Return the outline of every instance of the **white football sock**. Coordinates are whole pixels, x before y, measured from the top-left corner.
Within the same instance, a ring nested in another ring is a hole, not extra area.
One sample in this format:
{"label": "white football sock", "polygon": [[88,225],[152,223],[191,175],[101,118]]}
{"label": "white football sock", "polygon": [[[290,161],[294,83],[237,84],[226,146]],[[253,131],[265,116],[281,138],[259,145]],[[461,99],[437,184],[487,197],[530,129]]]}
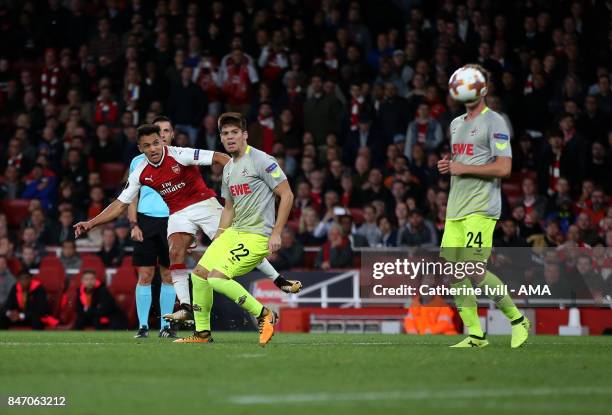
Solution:
{"label": "white football sock", "polygon": [[186,304],[191,305],[191,300],[189,290],[189,272],[184,268],[182,269],[172,269],[171,272],[172,280],[174,288],[180,304]]}
{"label": "white football sock", "polygon": [[280,275],[267,259],[264,258],[262,262],[257,266],[257,270],[258,269],[271,279],[276,280]]}

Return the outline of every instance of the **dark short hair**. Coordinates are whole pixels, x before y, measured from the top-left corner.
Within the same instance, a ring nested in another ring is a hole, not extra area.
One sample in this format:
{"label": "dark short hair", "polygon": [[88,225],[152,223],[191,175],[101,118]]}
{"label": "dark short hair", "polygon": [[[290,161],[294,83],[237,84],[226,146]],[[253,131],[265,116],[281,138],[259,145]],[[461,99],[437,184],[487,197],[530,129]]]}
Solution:
{"label": "dark short hair", "polygon": [[137,139],[139,142],[141,137],[155,134],[160,135],[160,127],[154,124],[143,124],[137,128]]}
{"label": "dark short hair", "polygon": [[237,112],[228,112],[221,114],[218,120],[218,128],[220,132],[224,126],[228,125],[235,126],[239,128],[243,131],[247,130],[246,120],[243,115]]}
{"label": "dark short hair", "polygon": [[161,115],[154,117],[152,124],[156,124],[159,122],[168,122],[172,127],[172,122],[169,117]]}
{"label": "dark short hair", "polygon": [[81,274],[81,278],[86,274],[93,274],[97,279],[98,277],[97,272],[95,270],[91,269],[85,269]]}

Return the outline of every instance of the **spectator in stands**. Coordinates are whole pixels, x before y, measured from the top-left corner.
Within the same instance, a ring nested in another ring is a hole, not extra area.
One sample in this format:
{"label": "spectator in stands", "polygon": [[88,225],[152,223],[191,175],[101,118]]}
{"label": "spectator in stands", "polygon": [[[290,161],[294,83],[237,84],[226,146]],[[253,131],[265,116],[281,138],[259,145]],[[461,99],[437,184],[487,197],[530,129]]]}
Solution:
{"label": "spectator in stands", "polygon": [[598,241],[599,237],[595,229],[593,228],[590,216],[586,213],[583,212],[578,215],[576,219],[576,223],[580,236],[580,241],[584,242],[590,246],[594,246]]}
{"label": "spectator in stands", "polygon": [[384,202],[386,206],[392,206],[393,200],[391,193],[384,185],[383,180],[384,178],[381,171],[376,168],[372,168],[369,172],[367,181],[363,185],[361,189],[363,199],[370,202],[378,200]]}
{"label": "spectator in stands", "polygon": [[40,265],[40,258],[37,253],[32,247],[28,246],[23,246],[21,253],[21,270],[29,272],[34,269],[38,269]]}
{"label": "spectator in stands", "polygon": [[418,209],[413,209],[409,215],[408,224],[402,234],[399,244],[403,246],[424,246],[422,247],[437,245],[437,236],[434,225],[428,220],[424,219],[423,213]]}
{"label": "spectator in stands", "polygon": [[571,280],[572,288],[576,296],[575,298],[584,299],[593,299],[597,302],[601,302],[605,293],[605,283],[601,275],[594,271],[593,269],[591,256],[587,255],[580,255],[577,259],[574,274]]}
{"label": "spectator in stands", "polygon": [[322,246],[317,256],[315,263],[316,267],[326,270],[333,268],[343,268],[352,266],[353,259],[353,255],[348,238],[343,236],[341,227],[337,224],[333,224],[330,228],[328,234],[328,239]]}
{"label": "spectator in stands", "polygon": [[231,111],[240,112],[246,115],[249,109],[249,101],[251,97],[251,90],[253,85],[259,82],[259,77],[255,68],[255,63],[252,57],[243,52],[242,41],[239,37],[235,36],[231,43],[231,52],[222,58],[219,70],[221,86],[226,99],[226,110]]}
{"label": "spectator in stands", "polygon": [[115,222],[115,228],[114,228],[116,239],[117,244],[120,252],[125,253],[127,248],[133,247],[133,242],[130,235],[130,225],[128,220],[124,219],[120,219]]}
{"label": "spectator in stands", "polygon": [[66,166],[61,174],[63,180],[68,180],[72,185],[72,191],[76,200],[82,200],[86,197],[87,187],[88,169],[81,152],[78,148],[69,148],[67,151],[66,162]]}
{"label": "spectator in stands", "polygon": [[74,240],[66,239],[61,245],[60,260],[63,266],[66,271],[71,270],[78,270],[81,268],[82,260],[80,256],[76,250],[76,244]]}
{"label": "spectator in stands", "polygon": [[309,87],[308,98],[304,104],[304,129],[312,134],[315,138],[315,142],[319,145],[325,142],[325,137],[330,133],[339,134],[338,128],[341,124],[342,111],[343,107],[341,103],[335,95],[326,93],[323,89],[323,81],[322,77],[318,75],[313,75]]}
{"label": "spectator in stands", "polygon": [[320,221],[317,212],[311,207],[306,207],[302,209],[299,221],[299,228],[297,238],[304,246],[321,245],[325,241],[325,237],[315,234],[315,233]]}
{"label": "spectator in stands", "polygon": [[81,283],[78,289],[78,295],[76,303],[76,321],[73,329],[82,330],[88,327],[92,327],[97,330],[110,329],[120,329],[125,328],[125,317],[122,312],[118,307],[113,297],[108,290],[97,277],[95,272],[91,270],[85,270],[81,277]]}
{"label": "spectator in stands", "polygon": [[61,211],[59,215],[59,220],[55,228],[54,235],[53,245],[62,245],[64,241],[69,240],[74,240],[74,233],[73,224],[76,223],[72,210],[68,208]]}
{"label": "spectator in stands", "polygon": [[87,211],[87,218],[91,219],[100,213],[104,208],[106,204],[104,191],[101,186],[96,185],[91,188],[89,192],[89,201]]}
{"label": "spectator in stands", "polygon": [[24,186],[19,176],[19,171],[17,167],[13,165],[8,165],[4,172],[4,178],[0,186],[0,199],[7,200],[19,198],[23,191]]}
{"label": "spectator in stands", "polygon": [[273,266],[278,270],[288,270],[292,268],[302,266],[304,262],[304,248],[300,242],[296,238],[294,230],[286,226],[281,235],[281,248],[276,252],[270,255],[268,259]]}
{"label": "spectator in stands", "polygon": [[36,253],[38,257],[43,256],[45,252],[45,248],[43,244],[39,240],[36,231],[33,227],[28,227],[24,228],[21,234],[22,239],[19,247],[18,256],[20,256],[23,251],[24,247],[29,247],[33,249]]}
{"label": "spectator in stands", "polygon": [[0,256],[0,310],[4,310],[7,299],[11,290],[15,284],[16,280],[13,274],[9,268],[8,262],[6,256]]}
{"label": "spectator in stands", "polygon": [[43,245],[49,245],[53,244],[55,238],[54,234],[55,230],[53,228],[48,222],[42,209],[32,209],[29,219],[26,222],[26,226],[34,228],[36,232],[38,241]]}
{"label": "spectator in stands", "polygon": [[522,184],[522,189],[523,195],[519,202],[525,209],[526,214],[527,214],[533,211],[536,213],[539,218],[543,218],[545,213],[546,205],[546,198],[537,194],[535,185],[534,181],[530,178],[524,178]]}
{"label": "spectator in stands", "polygon": [[176,130],[183,130],[188,133],[192,147],[196,142],[199,128],[206,112],[207,104],[206,97],[201,89],[191,81],[193,72],[192,68],[188,67],[184,67],[181,71],[180,82],[171,86],[168,99],[167,108],[168,116],[173,120]]}
{"label": "spectator in stands", "polygon": [[[373,205],[369,204],[371,205],[366,205],[363,209],[364,221],[359,227],[355,233],[359,234],[367,239],[369,246],[376,246],[380,243],[382,238],[382,234],[380,230],[377,225],[376,211]],[[369,198],[364,200],[370,200]]]}
{"label": "spectator in stands", "polygon": [[116,236],[112,228],[104,228],[102,235],[102,245],[101,249],[97,254],[102,260],[102,261],[106,267],[117,267],[120,265],[123,255],[118,245]]}
{"label": "spectator in stands", "polygon": [[357,156],[359,148],[364,147],[369,148],[372,156],[372,165],[381,167],[384,160],[381,150],[381,143],[382,138],[380,134],[376,129],[372,127],[372,122],[371,115],[365,110],[359,114],[358,119],[357,128],[350,132],[343,145],[343,160],[346,165],[350,165]]}
{"label": "spectator in stands", "polygon": [[30,173],[31,179],[26,185],[21,197],[27,199],[39,199],[42,203],[44,209],[48,211],[53,209],[56,199],[57,184],[55,177],[44,176],[43,166],[39,164],[36,164]]}
{"label": "spectator in stands", "polygon": [[0,239],[0,256],[4,257],[7,261],[8,267],[12,274],[15,275],[20,271],[20,263],[18,258],[16,257],[14,249],[15,247],[14,243],[6,236],[1,238]]}
{"label": "spectator in stands", "polygon": [[355,227],[353,223],[353,217],[349,214],[344,214],[339,217],[339,224],[341,227],[344,236],[348,238],[350,243],[351,249],[355,250],[356,248],[365,247],[369,246],[367,238],[360,234],[356,233]]}
{"label": "spectator in stands", "polygon": [[515,220],[511,218],[507,218],[501,223],[501,228],[496,231],[494,237],[494,247],[523,247],[527,246],[527,241],[518,234],[518,228]]}
{"label": "spectator in stands", "polygon": [[398,234],[397,230],[392,222],[391,218],[386,215],[382,215],[378,217],[377,222],[378,229],[380,230],[381,235],[381,239],[380,246],[385,247],[393,247],[397,246]]}
{"label": "spectator in stands", "polygon": [[360,188],[354,185],[353,177],[350,172],[347,171],[342,174],[340,183],[341,185],[341,204],[346,208],[358,208],[363,206],[363,199]]}
{"label": "spectator in stands", "polygon": [[435,150],[443,142],[443,132],[439,123],[436,119],[431,117],[430,108],[428,103],[424,102],[418,105],[417,116],[408,126],[405,137],[404,155],[410,160],[412,160],[412,149],[416,143],[422,144],[427,152]]}
{"label": "spectator in stands", "polygon": [[3,309],[0,315],[0,328],[7,328],[13,326],[28,326],[35,330],[43,330],[46,326],[53,327],[57,325],[58,321],[49,315],[49,306],[46,292],[40,281],[27,272],[21,272],[17,278],[17,283],[13,286]]}
{"label": "spectator in stands", "polygon": [[101,124],[96,129],[96,135],[92,149],[92,154],[94,154],[97,162],[102,163],[119,162],[121,158],[121,150],[119,146],[116,142],[109,127],[105,124]]}

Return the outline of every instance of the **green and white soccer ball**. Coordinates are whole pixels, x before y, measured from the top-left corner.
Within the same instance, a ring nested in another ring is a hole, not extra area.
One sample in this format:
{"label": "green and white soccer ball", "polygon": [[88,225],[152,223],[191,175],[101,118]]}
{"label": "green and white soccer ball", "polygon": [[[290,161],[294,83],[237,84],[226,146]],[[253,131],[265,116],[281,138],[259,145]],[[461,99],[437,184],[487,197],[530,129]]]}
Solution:
{"label": "green and white soccer ball", "polygon": [[465,66],[456,70],[449,79],[449,92],[452,98],[463,103],[467,103],[477,101],[481,96],[485,96],[487,92],[486,81],[485,76],[476,68]]}

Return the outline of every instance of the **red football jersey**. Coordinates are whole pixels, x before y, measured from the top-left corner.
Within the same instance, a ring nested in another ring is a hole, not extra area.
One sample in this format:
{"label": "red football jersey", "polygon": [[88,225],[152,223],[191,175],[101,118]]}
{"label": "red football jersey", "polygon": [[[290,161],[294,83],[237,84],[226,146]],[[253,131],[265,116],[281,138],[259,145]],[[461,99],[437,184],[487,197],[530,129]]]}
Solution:
{"label": "red football jersey", "polygon": [[145,185],[152,188],[160,194],[167,205],[171,214],[197,203],[216,196],[215,192],[206,185],[197,166],[211,166],[214,152],[205,150],[166,146],[163,151],[162,160],[157,164],[153,164],[145,158],[133,171],[129,176],[127,185],[118,198],[121,202],[128,204],[137,196],[141,186]]}

